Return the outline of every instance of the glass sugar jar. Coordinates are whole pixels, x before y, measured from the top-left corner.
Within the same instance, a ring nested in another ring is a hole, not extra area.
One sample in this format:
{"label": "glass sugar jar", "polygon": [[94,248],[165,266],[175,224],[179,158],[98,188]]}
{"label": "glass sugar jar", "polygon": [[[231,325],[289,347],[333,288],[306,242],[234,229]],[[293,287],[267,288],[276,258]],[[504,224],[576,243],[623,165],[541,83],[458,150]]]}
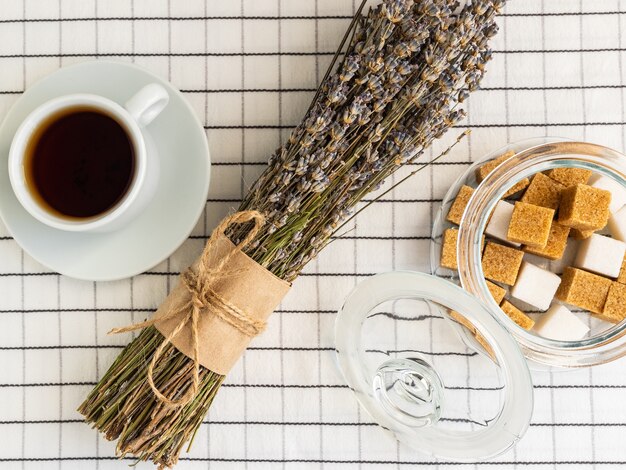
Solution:
{"label": "glass sugar jar", "polygon": [[[520,327],[505,314],[492,297],[484,280],[481,258],[485,228],[496,205],[510,188],[537,173],[560,168],[579,168],[589,170],[595,175],[610,178],[626,190],[626,156],[614,150],[598,145],[552,138],[538,138],[515,143],[492,152],[471,166],[452,186],[444,198],[433,227],[431,246],[431,270],[436,275],[443,276],[457,282],[467,291],[487,304],[494,315],[507,329],[516,340],[533,368],[557,367],[564,368],[591,366],[611,361],[626,354],[626,321],[615,325],[597,319],[593,316],[580,312],[579,316],[588,323],[589,331],[584,338],[573,341],[562,341],[544,337]],[[443,232],[452,225],[445,220],[450,207],[462,185],[475,187],[458,228],[457,251],[458,273],[439,266]],[[488,174],[479,185],[476,181],[476,169],[485,163],[508,152],[512,153],[511,157]],[[561,260],[553,262],[536,257],[531,259],[541,267],[561,274],[564,267],[572,263],[573,250]],[[543,313],[536,312],[537,318]]]}
{"label": "glass sugar jar", "polygon": [[[402,271],[379,274],[360,283],[347,298],[336,319],[335,338],[338,363],[345,380],[362,406],[374,420],[399,440],[424,453],[446,459],[465,462],[491,458],[504,452],[521,439],[529,425],[533,407],[532,369],[563,369],[596,365],[617,359],[626,353],[626,320],[615,325],[589,318],[589,332],[584,338],[574,341],[561,341],[544,337],[518,326],[501,308],[488,289],[482,269],[483,235],[493,210],[510,188],[537,173],[559,168],[581,168],[607,178],[626,191],[626,156],[614,150],[597,145],[554,138],[536,138],[508,145],[489,154],[469,167],[451,187],[444,198],[433,227],[430,251],[432,274]],[[456,252],[457,270],[440,267],[443,233],[453,225],[446,221],[446,216],[460,188],[465,185],[474,188],[459,223]],[[511,156],[478,183],[475,170],[487,162],[507,153]],[[545,261],[542,268],[559,272],[558,262]]]}

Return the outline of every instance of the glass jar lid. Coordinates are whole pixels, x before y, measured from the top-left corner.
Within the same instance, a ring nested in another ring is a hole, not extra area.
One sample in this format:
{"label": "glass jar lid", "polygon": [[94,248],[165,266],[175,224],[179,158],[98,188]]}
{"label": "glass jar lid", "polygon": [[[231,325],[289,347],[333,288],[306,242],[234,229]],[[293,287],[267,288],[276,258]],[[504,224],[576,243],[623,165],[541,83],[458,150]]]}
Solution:
{"label": "glass jar lid", "polygon": [[396,438],[422,453],[457,461],[472,461],[494,457],[511,447],[524,433],[528,427],[533,409],[533,392],[530,374],[525,360],[515,340],[482,302],[451,282],[424,273],[401,271],[376,275],[362,282],[351,292],[337,316],[335,332],[338,362],[345,379],[362,406],[379,425],[393,433]]}

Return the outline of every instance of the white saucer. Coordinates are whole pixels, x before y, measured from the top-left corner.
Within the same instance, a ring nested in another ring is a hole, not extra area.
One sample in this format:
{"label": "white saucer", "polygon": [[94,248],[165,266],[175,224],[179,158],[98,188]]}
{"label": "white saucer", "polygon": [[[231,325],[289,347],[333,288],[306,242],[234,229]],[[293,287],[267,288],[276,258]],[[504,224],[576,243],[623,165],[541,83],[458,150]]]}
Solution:
{"label": "white saucer", "polygon": [[[130,64],[96,61],[78,64],[58,70],[30,87],[9,111],[0,129],[0,214],[10,233],[21,247],[40,263],[57,272],[78,279],[103,281],[125,278],[144,272],[170,256],[188,237],[205,207],[208,191],[210,171],[210,157],[204,130],[190,106],[171,84],[142,69]],[[38,105],[60,95],[83,92],[99,94],[122,104],[144,85],[157,82],[166,88],[170,95],[169,104],[148,128],[158,152],[160,161],[160,178],[157,192],[153,200],[140,217],[123,229],[109,233],[73,233],[56,230],[40,223],[26,212],[15,197],[9,182],[7,159],[12,138],[22,120]]]}

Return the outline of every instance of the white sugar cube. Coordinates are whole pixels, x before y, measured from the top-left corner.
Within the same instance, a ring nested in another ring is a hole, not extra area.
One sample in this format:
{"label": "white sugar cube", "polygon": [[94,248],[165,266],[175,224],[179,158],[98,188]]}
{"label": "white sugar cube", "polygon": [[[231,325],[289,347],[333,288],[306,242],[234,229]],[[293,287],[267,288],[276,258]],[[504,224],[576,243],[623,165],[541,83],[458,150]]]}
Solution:
{"label": "white sugar cube", "polygon": [[514,208],[514,205],[504,201],[499,201],[495,207],[485,230],[485,234],[498,239],[516,247],[520,247],[519,243],[512,242],[507,239],[507,235]]}
{"label": "white sugar cube", "polygon": [[621,209],[626,203],[626,189],[619,183],[610,177],[599,175],[592,175],[589,185],[596,188],[606,190],[611,193],[611,200],[609,208],[610,213],[614,213]]}
{"label": "white sugar cube", "polygon": [[533,331],[539,335],[547,338],[564,341],[574,341],[583,338],[589,330],[588,326],[569,310],[565,306],[558,304],[554,304],[549,310],[541,315],[534,326]]}
{"label": "white sugar cube", "polygon": [[532,306],[542,311],[548,309],[560,284],[561,280],[559,276],[526,261],[523,261],[515,284],[510,291],[511,296]]}
{"label": "white sugar cube", "polygon": [[608,226],[610,232],[613,238],[626,242],[626,205],[619,210],[611,215],[609,219]]}
{"label": "white sugar cube", "polygon": [[574,266],[601,275],[614,278],[618,277],[623,259],[626,252],[626,243],[598,234],[594,234],[590,237],[580,242],[578,253],[574,262]]}

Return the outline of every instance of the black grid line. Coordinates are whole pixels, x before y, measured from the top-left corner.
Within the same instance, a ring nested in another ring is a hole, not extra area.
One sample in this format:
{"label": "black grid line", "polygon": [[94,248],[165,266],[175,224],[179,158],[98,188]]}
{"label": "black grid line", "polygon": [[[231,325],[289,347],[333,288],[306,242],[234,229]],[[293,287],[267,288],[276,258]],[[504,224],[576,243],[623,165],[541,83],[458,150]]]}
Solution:
{"label": "black grid line", "polygon": [[[44,18],[17,18],[1,19],[0,23],[19,23],[72,22],[92,22],[96,21],[100,22],[115,21],[208,21],[212,20],[217,21],[248,21],[267,20],[271,21],[308,20],[347,20],[351,19],[351,15],[281,15],[277,16],[263,15],[238,16],[232,15],[172,16],[132,16],[82,17]],[[620,15],[625,13],[618,9],[616,10],[581,12],[531,12],[501,13],[500,16],[504,18],[511,17],[552,17],[603,16]]]}
{"label": "black grid line", "polygon": [[[65,53],[0,54],[0,59],[10,59],[23,58],[27,59],[40,58],[65,58],[124,57],[260,57],[293,56],[310,57],[333,56],[335,51],[324,51],[314,52],[291,50],[293,51],[258,52],[254,51],[235,52],[143,52],[81,53],[77,52]],[[624,52],[626,49],[620,47],[586,48],[581,47],[577,49],[573,48],[553,49],[542,50],[540,49],[521,49],[493,50],[494,55],[551,54],[575,54],[609,52]]]}

